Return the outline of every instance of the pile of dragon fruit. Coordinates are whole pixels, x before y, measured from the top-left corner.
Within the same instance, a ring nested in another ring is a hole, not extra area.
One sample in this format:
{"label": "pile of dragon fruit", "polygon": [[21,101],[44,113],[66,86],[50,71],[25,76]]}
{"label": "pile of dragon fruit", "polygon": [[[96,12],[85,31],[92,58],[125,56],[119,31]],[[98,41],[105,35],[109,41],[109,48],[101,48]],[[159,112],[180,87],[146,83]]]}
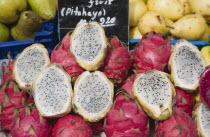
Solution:
{"label": "pile of dragon fruit", "polygon": [[143,36],[136,49],[129,51],[128,47],[116,37],[109,39],[106,37],[104,29],[96,22],[79,24],[72,33],[68,33],[58,45],[54,49],[50,55],[44,45],[40,44],[34,44],[26,48],[14,59],[9,58],[9,65],[2,63],[3,77],[3,83],[0,89],[0,112],[1,130],[10,132],[12,137],[91,137],[95,135],[99,135],[103,132],[103,137],[146,137],[150,136],[159,137],[210,137],[210,67],[207,67],[202,55],[198,48],[184,39],[180,39],[176,44],[172,46],[168,37],[163,37],[161,33],[150,32]]}

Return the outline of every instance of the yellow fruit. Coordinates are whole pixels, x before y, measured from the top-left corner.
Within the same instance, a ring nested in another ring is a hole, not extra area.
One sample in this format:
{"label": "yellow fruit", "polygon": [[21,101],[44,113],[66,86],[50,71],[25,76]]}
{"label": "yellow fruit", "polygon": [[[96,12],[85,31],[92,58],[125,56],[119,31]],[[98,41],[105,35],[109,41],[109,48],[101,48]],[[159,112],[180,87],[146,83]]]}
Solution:
{"label": "yellow fruit", "polygon": [[188,14],[191,13],[191,9],[189,4],[189,0],[179,0],[182,4],[184,8],[184,14]]}
{"label": "yellow fruit", "polygon": [[144,1],[140,0],[129,0],[129,23],[130,27],[137,26],[138,22],[139,19],[145,14],[147,10],[147,6],[145,5]]}
{"label": "yellow fruit", "polygon": [[197,14],[189,14],[187,15],[186,15],[172,25],[172,30],[171,28],[170,33],[174,36],[179,38],[183,38],[189,40],[198,40],[205,34],[207,27],[206,21],[205,20],[201,15]]}
{"label": "yellow fruit", "polygon": [[202,15],[203,16],[209,21],[210,21],[210,0],[189,0],[190,8],[191,6],[191,11]]}
{"label": "yellow fruit", "polygon": [[165,17],[161,14],[153,11],[149,11],[147,12],[143,15],[139,21],[138,26],[140,33],[143,35],[149,32],[154,31],[158,33],[163,33],[161,34],[166,35],[168,34],[170,29],[166,26],[171,26],[173,25],[173,21],[172,21]]}
{"label": "yellow fruit", "polygon": [[129,37],[131,39],[141,39],[142,37],[141,33],[139,31],[138,26],[130,28],[130,32]]}
{"label": "yellow fruit", "polygon": [[201,53],[207,66],[209,66],[210,64],[210,46],[206,46],[201,49]]}
{"label": "yellow fruit", "polygon": [[153,11],[159,12],[160,13],[164,16],[173,21],[175,21],[181,18],[182,16],[183,18],[184,12],[184,7],[180,1],[178,0],[148,0],[147,5],[148,6],[148,10]]}
{"label": "yellow fruit", "polygon": [[202,41],[206,41],[208,44],[209,40],[208,35],[209,35],[208,26],[204,34],[199,40]]}

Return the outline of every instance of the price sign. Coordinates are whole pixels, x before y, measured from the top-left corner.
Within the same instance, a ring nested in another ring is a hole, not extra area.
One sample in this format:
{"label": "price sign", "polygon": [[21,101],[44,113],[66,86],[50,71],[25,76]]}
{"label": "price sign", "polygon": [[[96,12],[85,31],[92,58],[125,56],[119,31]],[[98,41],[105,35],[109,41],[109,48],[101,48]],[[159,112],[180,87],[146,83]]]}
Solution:
{"label": "price sign", "polygon": [[121,40],[126,43],[128,43],[128,33],[129,29],[128,20],[128,0],[59,0],[59,24],[60,38],[63,38],[65,34],[69,31],[73,31],[76,26],[81,23],[86,22],[96,21],[100,23],[104,28],[106,33],[107,38],[113,38],[111,37],[116,36]]}

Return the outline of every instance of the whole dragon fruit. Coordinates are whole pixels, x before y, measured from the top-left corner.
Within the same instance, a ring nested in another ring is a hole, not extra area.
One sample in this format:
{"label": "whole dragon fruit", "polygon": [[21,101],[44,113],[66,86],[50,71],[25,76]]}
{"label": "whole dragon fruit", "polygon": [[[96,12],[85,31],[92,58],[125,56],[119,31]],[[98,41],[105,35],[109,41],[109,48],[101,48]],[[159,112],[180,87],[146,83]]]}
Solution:
{"label": "whole dragon fruit", "polygon": [[43,117],[39,114],[38,110],[34,108],[31,111],[29,107],[26,107],[21,110],[20,111],[20,116],[18,117],[16,117],[15,124],[12,130],[11,131],[11,135],[14,137],[49,137],[51,133],[52,130],[50,125],[47,119]]}
{"label": "whole dragon fruit", "polygon": [[168,38],[164,38],[161,33],[160,33],[151,32],[145,35],[144,35],[140,42],[138,43],[138,47],[135,49],[134,54],[134,66],[138,73],[142,73],[147,71],[150,70],[155,69],[161,71],[166,71],[168,64],[169,59],[171,54],[171,46],[170,41]]}
{"label": "whole dragon fruit", "polygon": [[115,101],[116,101],[114,105],[108,113],[104,124],[104,131],[107,137],[147,137],[149,133],[148,124],[148,117],[141,108],[138,103],[131,99],[130,95],[125,92],[119,92],[119,94],[117,96]]}
{"label": "whole dragon fruit", "polygon": [[127,78],[125,82],[124,80],[124,82],[120,88],[120,89],[124,89],[126,91],[128,91],[126,92],[130,94],[130,96],[134,96],[132,94],[132,88],[136,75],[132,74],[134,75],[132,75],[128,78]]}
{"label": "whole dragon fruit", "polygon": [[78,77],[84,70],[79,66],[74,57],[69,51],[70,45],[70,37],[68,32],[64,38],[63,38],[62,42],[57,45],[52,52],[51,57],[51,62],[53,63],[57,63],[61,64],[63,68],[73,79]]}
{"label": "whole dragon fruit", "polygon": [[14,80],[13,75],[12,77],[13,69],[14,61],[16,60],[12,60],[9,55],[9,59],[8,57],[9,61],[9,63],[7,67],[6,63],[2,63],[2,67],[3,77],[3,82],[5,82],[10,79]]}
{"label": "whole dragon fruit", "polygon": [[193,94],[187,93],[187,92],[182,90],[178,88],[176,88],[176,101],[175,105],[179,108],[186,112],[189,116],[192,116],[193,108],[195,104],[195,99]]}
{"label": "whole dragon fruit", "polygon": [[196,128],[196,124],[190,116],[180,109],[176,107],[174,107],[173,111],[173,115],[167,120],[159,123],[154,135],[154,137],[198,137],[198,133]]}
{"label": "whole dragon fruit", "polygon": [[92,137],[92,131],[90,127],[83,119],[83,118],[77,115],[67,115],[64,117],[59,119],[56,123],[53,129],[52,133],[52,137]]}
{"label": "whole dragon fruit", "polygon": [[206,67],[206,68],[200,76],[199,86],[200,96],[201,100],[203,100],[205,104],[209,107],[210,107],[210,87],[209,89],[210,85],[210,66]]}
{"label": "whole dragon fruit", "polygon": [[19,115],[19,109],[25,106],[27,102],[27,96],[25,91],[20,91],[17,85],[14,81],[10,80],[8,80],[2,87],[0,90],[0,105],[1,107],[0,118],[2,129],[4,129],[11,130],[13,125],[13,121],[15,117]]}
{"label": "whole dragon fruit", "polygon": [[131,66],[131,61],[129,53],[128,47],[124,46],[126,45],[120,41],[117,37],[113,37],[110,42],[110,46],[108,49],[106,57],[104,61],[104,65],[103,66],[100,70],[106,74],[108,78],[110,78],[114,80],[117,85],[121,84],[128,75],[128,72]]}

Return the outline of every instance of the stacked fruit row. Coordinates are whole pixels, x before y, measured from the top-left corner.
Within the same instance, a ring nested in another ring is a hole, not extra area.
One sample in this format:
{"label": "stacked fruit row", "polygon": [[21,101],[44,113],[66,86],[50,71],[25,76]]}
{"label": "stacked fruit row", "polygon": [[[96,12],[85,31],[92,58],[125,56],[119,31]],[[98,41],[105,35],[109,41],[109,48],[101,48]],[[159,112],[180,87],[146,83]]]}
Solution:
{"label": "stacked fruit row", "polygon": [[[210,114],[209,83],[210,67],[206,67],[206,63],[201,52],[194,45],[183,39],[179,40],[173,49],[169,39],[160,33],[152,32],[145,34],[135,50],[129,51],[125,44],[115,37],[109,40],[107,39],[103,28],[96,22],[79,24],[72,33],[68,33],[58,45],[54,49],[50,57],[45,47],[40,44],[34,44],[24,50],[15,60],[11,60],[7,67],[4,63],[2,67],[4,74],[4,82],[0,90],[0,102],[1,110],[0,114],[1,128],[11,132],[12,137],[26,137],[30,136],[43,137],[90,137],[94,134],[99,134],[104,131],[104,136],[111,137],[145,137],[149,136],[162,137],[170,137],[174,136],[187,137],[209,136]],[[201,99],[196,95],[200,93]],[[155,133],[152,132],[155,126]]]}
{"label": "stacked fruit row", "polygon": [[43,1],[37,0],[1,0],[0,3],[0,10],[1,8],[0,17],[0,42],[4,42],[8,41],[11,37],[15,40],[19,41],[22,40],[29,40],[34,39],[34,36],[36,32],[40,32],[42,28],[44,22],[48,21],[52,19],[56,16],[56,13],[58,5],[57,0],[47,0]]}
{"label": "stacked fruit row", "polygon": [[136,39],[140,39],[143,35],[151,31],[154,31],[158,33],[162,33],[164,35],[170,35],[172,40],[173,39],[183,38],[187,40],[198,40],[205,41],[209,42],[208,35],[210,35],[210,26],[206,23],[210,23],[210,0],[129,0],[129,12],[130,34],[130,38]]}

